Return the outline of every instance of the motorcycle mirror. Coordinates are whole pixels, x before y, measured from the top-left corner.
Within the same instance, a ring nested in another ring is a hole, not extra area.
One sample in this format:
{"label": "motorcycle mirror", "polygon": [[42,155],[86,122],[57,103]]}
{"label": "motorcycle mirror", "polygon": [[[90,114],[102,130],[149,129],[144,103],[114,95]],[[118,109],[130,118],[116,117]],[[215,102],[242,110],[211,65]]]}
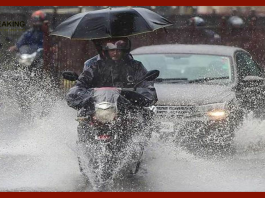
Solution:
{"label": "motorcycle mirror", "polygon": [[153,81],[154,80],[159,76],[160,72],[159,70],[150,70],[150,72],[149,70],[143,79],[144,80],[149,81]]}
{"label": "motorcycle mirror", "polygon": [[76,81],[78,78],[78,74],[72,71],[64,71],[63,73],[62,71],[63,78],[70,81]]}
{"label": "motorcycle mirror", "polygon": [[142,83],[144,81],[152,81],[154,80],[159,76],[160,72],[159,70],[151,70],[147,72],[147,73],[140,81],[135,84],[134,89],[136,89],[138,85]]}

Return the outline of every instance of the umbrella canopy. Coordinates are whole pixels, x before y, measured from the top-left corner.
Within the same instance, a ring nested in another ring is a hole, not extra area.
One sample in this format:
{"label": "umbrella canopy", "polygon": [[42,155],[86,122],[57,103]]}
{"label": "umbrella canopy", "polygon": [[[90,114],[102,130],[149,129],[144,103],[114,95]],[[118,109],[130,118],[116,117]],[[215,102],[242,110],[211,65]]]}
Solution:
{"label": "umbrella canopy", "polygon": [[133,8],[123,7],[121,8],[110,8],[99,10],[81,13],[75,15],[67,19],[55,28],[55,30],[49,35],[53,35],[65,37],[75,40],[88,40],[104,38],[123,37],[144,33],[149,32],[172,25],[172,23],[163,17],[152,11],[144,8]]}

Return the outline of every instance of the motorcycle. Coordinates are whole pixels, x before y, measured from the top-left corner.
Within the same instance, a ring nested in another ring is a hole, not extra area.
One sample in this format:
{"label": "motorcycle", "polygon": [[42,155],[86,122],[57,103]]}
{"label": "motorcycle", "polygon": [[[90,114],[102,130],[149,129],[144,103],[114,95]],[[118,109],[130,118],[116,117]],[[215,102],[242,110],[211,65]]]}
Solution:
{"label": "motorcycle", "polygon": [[41,74],[41,71],[43,67],[44,63],[43,59],[43,55],[44,49],[42,48],[38,48],[36,51],[30,54],[22,53],[17,53],[17,58],[20,69],[21,68],[28,71],[29,72],[31,77],[35,75],[37,75]]}
{"label": "motorcycle", "polygon": [[[91,183],[95,190],[104,191],[112,186],[115,178],[119,178],[128,175],[135,175],[139,170],[144,148],[151,136],[151,132],[147,127],[152,125],[153,107],[148,99],[144,96],[136,92],[137,86],[146,80],[152,81],[159,76],[159,70],[153,70],[148,72],[142,80],[134,84],[134,88],[104,87],[91,89],[92,99],[91,105],[81,110],[78,115],[77,120],[79,122],[78,129],[78,139],[77,143],[78,151],[78,158],[80,170],[83,174]],[[77,74],[69,72],[64,72],[63,77],[68,80],[72,81],[77,79]]]}

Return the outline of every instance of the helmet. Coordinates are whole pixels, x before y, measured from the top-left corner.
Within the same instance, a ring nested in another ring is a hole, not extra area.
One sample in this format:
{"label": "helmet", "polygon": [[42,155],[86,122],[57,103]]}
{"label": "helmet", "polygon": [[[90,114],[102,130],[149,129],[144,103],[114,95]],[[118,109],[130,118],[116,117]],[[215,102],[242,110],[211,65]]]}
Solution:
{"label": "helmet", "polygon": [[130,42],[128,38],[116,38],[112,39],[107,39],[103,41],[101,45],[102,49],[102,50],[106,51],[104,50],[115,50],[113,49],[122,50],[130,50]]}
{"label": "helmet", "polygon": [[188,25],[201,26],[205,26],[206,24],[204,20],[205,19],[203,19],[200,17],[196,17],[198,16],[194,17],[193,17],[188,20]]}
{"label": "helmet", "polygon": [[228,20],[228,24],[230,27],[237,28],[241,27],[245,24],[244,23],[243,19],[237,16],[231,16]]}
{"label": "helmet", "polygon": [[42,25],[43,23],[46,19],[46,13],[40,10],[33,12],[31,16],[31,21],[33,25]]}
{"label": "helmet", "polygon": [[100,56],[104,59],[109,59],[108,53],[103,52],[109,50],[113,49],[117,49],[122,50],[127,54],[130,52],[131,48],[131,42],[127,37],[123,37],[121,38],[114,38],[96,39],[92,40]]}

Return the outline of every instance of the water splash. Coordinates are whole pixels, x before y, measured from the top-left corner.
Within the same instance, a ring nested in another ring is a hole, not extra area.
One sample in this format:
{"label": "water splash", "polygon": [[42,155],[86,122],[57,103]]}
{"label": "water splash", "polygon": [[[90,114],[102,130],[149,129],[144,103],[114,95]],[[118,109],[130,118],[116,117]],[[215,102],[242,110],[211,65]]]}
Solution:
{"label": "water splash", "polygon": [[44,71],[40,74],[29,73],[29,71],[18,68],[15,70],[8,70],[2,72],[0,84],[1,86],[0,90],[1,94],[1,104],[5,114],[8,114],[8,111],[14,107],[19,110],[21,116],[25,119],[32,122],[36,118],[40,118],[48,114],[53,105],[57,100],[61,98],[60,89],[56,87],[54,82],[50,75]]}
{"label": "water splash", "polygon": [[87,180],[88,180],[95,191],[111,191],[115,185],[116,180],[121,180],[131,175],[132,175],[131,171],[138,162],[142,155],[143,149],[143,145],[145,141],[144,137],[139,137],[139,135],[135,135],[135,137],[126,144],[122,149],[114,150],[110,150],[107,144],[90,144],[86,142],[78,142],[78,152],[79,160],[81,171]]}
{"label": "water splash", "polygon": [[254,117],[253,113],[250,113],[245,119],[242,126],[236,131],[235,138],[235,145],[238,153],[244,154],[248,153],[263,152],[265,149],[265,120],[256,118]]}
{"label": "water splash", "polygon": [[[75,122],[76,112],[67,106],[65,101],[57,97],[53,102],[52,108],[46,116],[40,116],[37,112],[33,122],[26,122],[21,119],[22,114],[15,99],[9,97],[13,90],[1,85],[1,110],[0,127],[1,134],[0,143],[0,165],[1,169],[0,174],[0,191],[90,191],[94,190],[90,186],[86,184],[79,170],[77,156],[76,144],[77,136],[76,128],[78,123]],[[250,114],[244,121],[243,125],[236,131],[235,138],[235,144],[237,151],[236,155],[229,158],[215,159],[201,158],[176,146],[173,142],[162,142],[154,136],[151,140],[150,146],[146,147],[140,172],[141,173],[132,178],[122,178],[113,186],[112,191],[249,191],[253,190],[260,191],[264,191],[263,166],[264,165],[265,133],[264,127],[265,121],[256,119]],[[33,103],[37,107],[42,104],[38,104],[39,100],[35,99]],[[33,114],[39,110],[38,108],[33,108]],[[49,98],[48,94],[43,96]],[[41,97],[37,95],[35,98]]]}

